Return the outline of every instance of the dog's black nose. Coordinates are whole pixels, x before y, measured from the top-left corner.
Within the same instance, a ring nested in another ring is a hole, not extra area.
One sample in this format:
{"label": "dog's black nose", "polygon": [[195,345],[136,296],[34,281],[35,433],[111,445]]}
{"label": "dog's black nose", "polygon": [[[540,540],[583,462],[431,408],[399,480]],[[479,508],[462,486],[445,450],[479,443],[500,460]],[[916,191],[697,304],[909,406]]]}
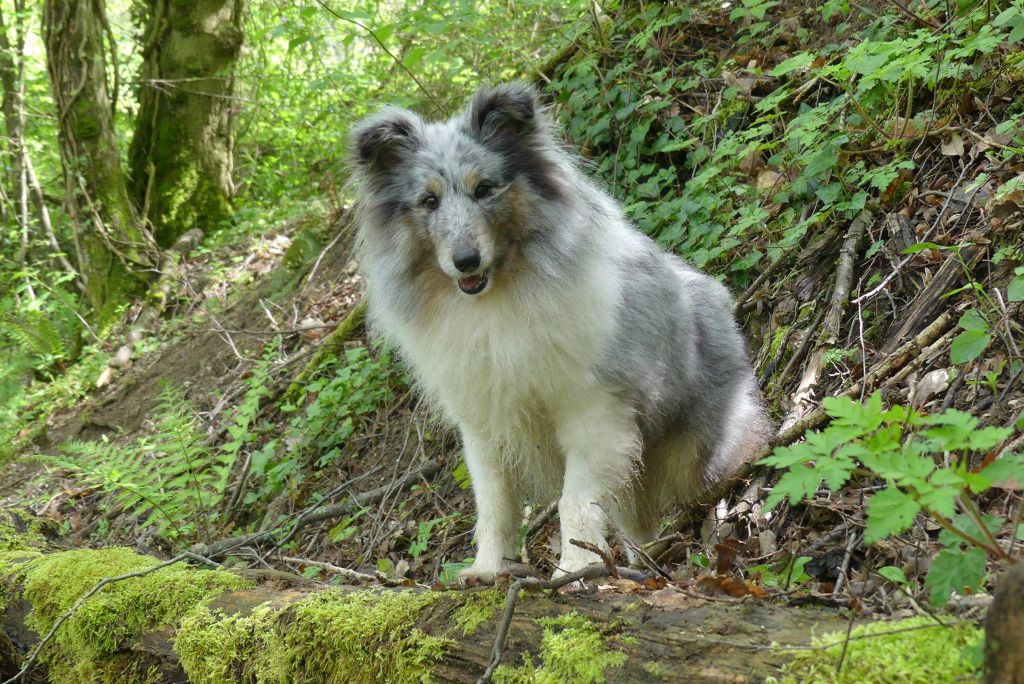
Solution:
{"label": "dog's black nose", "polygon": [[480,254],[478,249],[474,248],[465,248],[454,251],[453,258],[453,263],[460,272],[467,273],[474,271],[480,266]]}

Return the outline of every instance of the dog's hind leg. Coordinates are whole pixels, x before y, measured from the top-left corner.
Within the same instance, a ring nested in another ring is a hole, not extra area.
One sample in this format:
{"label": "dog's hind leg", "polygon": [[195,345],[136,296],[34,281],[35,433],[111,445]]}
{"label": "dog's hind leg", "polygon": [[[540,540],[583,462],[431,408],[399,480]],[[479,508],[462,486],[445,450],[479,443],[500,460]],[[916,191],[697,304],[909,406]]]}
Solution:
{"label": "dog's hind leg", "polygon": [[632,407],[609,393],[597,390],[584,400],[573,402],[558,412],[556,426],[558,442],[565,454],[566,464],[562,493],[558,505],[561,527],[561,554],[555,576],[571,573],[587,565],[601,560],[597,555],[570,543],[575,539],[607,549],[606,539],[607,513],[612,511],[628,485],[639,449],[639,442]]}
{"label": "dog's hind leg", "polygon": [[521,513],[521,503],[514,480],[503,463],[499,449],[488,439],[463,427],[462,432],[467,466],[470,474],[477,513],[477,520],[475,533],[477,548],[474,564],[459,573],[459,582],[465,585],[476,583],[492,583],[496,575],[517,556],[516,544]]}
{"label": "dog's hind leg", "polygon": [[755,454],[767,441],[772,428],[764,416],[763,410],[748,388],[740,386],[734,396],[723,421],[717,441],[712,450],[710,459],[704,465],[705,486],[713,490],[720,486],[737,469],[752,458]]}

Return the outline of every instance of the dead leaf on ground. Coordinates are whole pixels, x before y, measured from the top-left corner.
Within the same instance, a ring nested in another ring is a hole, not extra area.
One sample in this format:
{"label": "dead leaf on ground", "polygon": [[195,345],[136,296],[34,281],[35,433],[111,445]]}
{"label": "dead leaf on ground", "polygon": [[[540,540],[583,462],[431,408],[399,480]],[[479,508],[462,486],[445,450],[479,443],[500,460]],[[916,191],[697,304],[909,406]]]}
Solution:
{"label": "dead leaf on ground", "polygon": [[782,175],[775,171],[766,169],[761,171],[758,175],[757,180],[757,186],[758,190],[767,190],[775,187]]}
{"label": "dead leaf on ground", "polygon": [[940,146],[941,153],[948,156],[963,156],[965,151],[965,144],[962,136],[957,132],[953,131],[944,136]]}
{"label": "dead leaf on ground", "polygon": [[949,383],[950,375],[948,368],[932,370],[915,383],[911,383],[909,399],[910,404],[916,408],[923,406],[931,397],[947,388]]}
{"label": "dead leaf on ground", "polygon": [[739,598],[750,595],[759,599],[764,597],[765,593],[760,586],[740,579],[731,575],[700,576],[695,585],[697,590],[707,595],[724,594],[735,598]]}

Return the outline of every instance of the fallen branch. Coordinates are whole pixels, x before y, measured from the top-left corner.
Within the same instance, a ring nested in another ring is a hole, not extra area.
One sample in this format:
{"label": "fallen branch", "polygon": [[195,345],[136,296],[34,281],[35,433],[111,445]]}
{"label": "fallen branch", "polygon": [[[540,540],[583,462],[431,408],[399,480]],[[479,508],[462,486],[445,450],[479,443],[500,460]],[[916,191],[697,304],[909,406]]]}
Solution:
{"label": "fallen branch", "polygon": [[[370,505],[377,503],[394,491],[407,489],[420,482],[430,478],[441,470],[441,465],[432,461],[423,465],[396,482],[391,482],[383,486],[354,495],[347,501],[330,505],[312,508],[298,517],[289,532],[277,545],[285,544],[292,539],[298,531],[312,524],[344,516]],[[193,547],[192,551],[208,558],[218,558],[231,551],[242,547],[260,543],[274,539],[280,529],[272,528],[265,530],[222,540],[206,545],[201,544]]]}
{"label": "fallen branch", "polygon": [[823,320],[823,335],[820,343],[808,362],[792,400],[792,409],[783,424],[784,428],[803,417],[812,403],[812,397],[818,387],[820,376],[824,369],[827,348],[834,345],[840,334],[840,329],[853,281],[853,270],[857,248],[867,227],[871,223],[872,214],[864,209],[851,223],[839,255],[835,283],[828,308]]}
{"label": "fallen branch", "polygon": [[[87,653],[97,671],[129,674],[139,672],[163,682],[237,681],[242,674],[267,666],[269,645],[286,647],[296,658],[276,661],[275,681],[334,681],[342,671],[349,681],[388,681],[409,662],[415,662],[417,678],[471,684],[489,669],[492,675],[503,659],[515,673],[520,653],[528,653],[538,666],[549,658],[544,620],[569,615],[574,623],[597,631],[610,650],[621,654],[621,665],[599,666],[608,681],[650,681],[645,665],[657,661],[683,681],[699,681],[711,666],[731,680],[746,681],[774,670],[792,656],[773,642],[786,633],[787,647],[806,648],[812,629],[839,629],[843,623],[838,615],[754,601],[745,608],[745,617],[762,627],[745,634],[736,633],[730,610],[714,597],[686,598],[682,592],[637,593],[606,590],[575,592],[568,596],[545,595],[571,583],[605,577],[608,569],[599,563],[555,580],[515,579],[508,591],[493,589],[428,591],[418,587],[398,589],[340,586],[317,592],[290,582],[283,588],[277,579],[266,585],[211,594],[165,624],[147,614],[112,643],[107,632],[83,630],[72,643],[62,637],[85,610],[108,607],[107,595],[133,591],[132,579],[175,563],[178,558],[106,579],[60,605],[73,607],[43,643],[24,621],[32,612],[52,610],[54,620],[66,610],[32,602],[17,582],[7,584],[4,596],[8,609],[0,618],[0,671],[8,682],[47,681],[46,665],[79,665],[77,658]],[[68,563],[81,563],[83,555],[105,553],[101,549],[66,555]],[[643,580],[635,570],[618,569],[624,578]],[[428,651],[412,650],[425,640],[438,645]],[[187,578],[177,577],[158,587],[180,586]],[[241,640],[217,638],[240,633],[249,635]],[[316,672],[308,669],[312,657],[319,664]],[[614,637],[602,627],[614,622]],[[199,574],[201,569],[188,567],[181,572]],[[121,606],[116,614],[133,608]],[[302,606],[317,606],[311,613]],[[356,625],[354,633],[344,625]]]}
{"label": "fallen branch", "polygon": [[326,562],[309,559],[286,556],[282,555],[279,559],[288,563],[317,567],[344,578],[363,584],[378,584],[389,587],[402,586],[409,584],[404,580],[396,580],[388,577],[383,573],[378,571],[373,574],[364,573],[347,568],[342,567]]}

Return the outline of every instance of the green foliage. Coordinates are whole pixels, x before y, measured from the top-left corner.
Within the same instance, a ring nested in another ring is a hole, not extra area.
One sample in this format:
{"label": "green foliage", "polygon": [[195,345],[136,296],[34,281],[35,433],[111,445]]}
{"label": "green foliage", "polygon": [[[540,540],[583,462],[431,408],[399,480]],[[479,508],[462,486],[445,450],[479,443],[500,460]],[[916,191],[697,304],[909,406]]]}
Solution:
{"label": "green foliage", "polygon": [[774,565],[762,564],[751,567],[746,571],[750,576],[758,578],[763,585],[768,587],[785,588],[792,586],[798,586],[807,582],[811,579],[804,569],[807,564],[813,559],[808,556],[799,556],[783,563]]}
{"label": "green foliage", "polygon": [[[289,436],[298,441],[295,448],[317,454],[319,467],[325,466],[339,457],[341,448],[355,430],[359,419],[376,411],[390,395],[395,382],[401,380],[401,374],[391,361],[390,353],[371,356],[365,348],[358,347],[345,350],[344,359],[331,360],[321,370],[321,377],[305,385],[295,403],[280,407],[283,412],[296,414],[290,423]],[[299,413],[300,406],[305,409]]]}
{"label": "green foliage", "polygon": [[[771,69],[778,86],[767,94],[751,92],[763,78],[759,68],[732,61],[732,55],[687,47],[685,60],[668,58],[664,41],[675,26],[691,21],[720,22],[718,6],[650,4],[637,11],[619,13],[609,35],[584,36],[582,56],[560,71],[551,88],[567,108],[565,122],[571,137],[596,159],[595,173],[616,193],[640,228],[697,265],[720,271],[742,285],[753,267],[799,243],[812,226],[852,220],[874,195],[889,203],[902,196],[902,178],[916,166],[910,157],[920,131],[933,126],[943,107],[963,97],[963,78],[975,77],[996,61],[1003,42],[1012,38],[1009,9],[993,22],[981,6],[967,9],[940,30],[910,30],[900,14],[887,13],[857,17],[868,24],[849,49],[828,44],[819,51],[801,51]],[[763,0],[742,0],[727,10],[742,43],[759,43],[766,51],[774,48],[784,28],[765,18],[775,3]],[[926,98],[932,106],[905,120],[907,99]],[[717,78],[727,82],[716,101],[706,101],[706,84]],[[832,2],[821,8],[826,17],[850,11],[846,3]],[[802,89],[815,83],[826,84],[812,100]],[[995,160],[1011,154],[1008,150],[989,150]],[[884,156],[862,154],[865,149],[883,150]]]}
{"label": "green foliage", "polygon": [[[289,417],[282,435],[269,440],[260,448],[251,452],[251,472],[255,481],[243,500],[248,504],[267,499],[288,486],[296,486],[301,482],[303,466],[312,461],[317,470],[328,467],[340,458],[348,440],[359,428],[361,420],[377,411],[391,395],[396,385],[404,380],[402,373],[391,361],[389,354],[371,355],[364,347],[346,349],[342,359],[331,359],[318,370],[318,377],[301,386],[292,401],[281,405],[279,409]],[[248,444],[252,439],[247,426],[239,431],[236,440]],[[335,534],[342,535],[346,525],[342,525]],[[252,387],[262,387],[259,381],[254,380]]]}
{"label": "green foliage", "polygon": [[[966,621],[943,625],[928,617],[915,617],[904,620],[871,622],[854,626],[848,638],[845,632],[831,633],[812,639],[813,650],[795,652],[793,660],[783,667],[779,677],[770,677],[765,681],[777,684],[813,683],[818,684],[868,684],[886,682],[904,682],[908,684],[929,684],[973,679],[977,667],[962,656],[962,651],[982,641],[982,629]],[[837,670],[841,652],[845,653],[842,670]]]}
{"label": "green foliage", "polygon": [[802,443],[778,448],[761,462],[785,471],[765,503],[770,509],[788,497],[793,504],[814,497],[823,480],[832,491],[840,488],[854,477],[866,477],[886,482],[886,487],[867,498],[865,542],[870,543],[907,531],[921,512],[929,516],[944,529],[938,540],[945,547],[931,567],[925,582],[934,605],[944,605],[952,591],[977,590],[983,582],[987,559],[986,552],[1002,559],[1005,555],[994,536],[1009,520],[981,515],[972,499],[988,490],[993,484],[1009,480],[1024,481],[1024,455],[1006,453],[980,470],[971,469],[972,455],[987,453],[1012,434],[1010,428],[980,427],[977,417],[955,409],[927,416],[903,405],[885,409],[877,392],[863,404],[844,397],[825,398],[823,405],[832,421],[826,430],[809,432]]}
{"label": "green foliage", "polygon": [[160,533],[174,540],[188,541],[200,538],[208,542],[220,518],[220,512],[236,453],[230,450],[213,451],[208,446],[193,411],[177,389],[168,384],[160,394],[155,411],[156,419],[151,433],[124,445],[107,439],[92,442],[74,441],[64,445],[62,456],[37,456],[43,463],[72,472],[81,483],[101,488],[112,495],[112,503],[139,517],[143,526],[154,525]]}
{"label": "green foliage", "polygon": [[538,54],[553,52],[562,41],[566,24],[584,11],[588,4],[579,0],[519,0],[509,3],[444,0],[426,3],[386,3],[373,0],[328,3],[333,13],[313,3],[256,3],[248,13],[246,28],[248,48],[238,69],[242,96],[262,103],[242,116],[239,146],[241,176],[249,181],[241,209],[280,215],[311,197],[324,198],[324,187],[332,204],[341,202],[338,189],[347,174],[342,163],[349,125],[387,101],[441,115],[451,115],[477,83],[507,80],[532,68]]}

